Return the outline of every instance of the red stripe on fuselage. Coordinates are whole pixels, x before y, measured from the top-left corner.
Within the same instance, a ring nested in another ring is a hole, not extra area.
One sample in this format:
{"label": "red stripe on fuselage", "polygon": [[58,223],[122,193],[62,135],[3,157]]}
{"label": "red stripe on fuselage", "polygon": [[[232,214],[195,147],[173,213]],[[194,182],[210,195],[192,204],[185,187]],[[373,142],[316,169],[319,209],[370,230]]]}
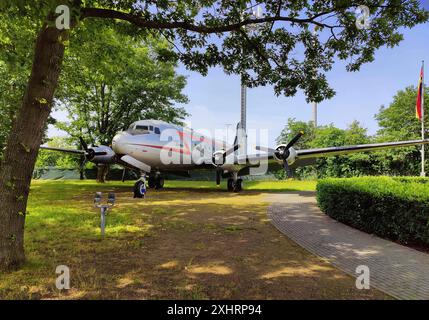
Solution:
{"label": "red stripe on fuselage", "polygon": [[199,141],[204,142],[211,144],[215,144],[218,146],[222,147],[224,146],[223,143],[214,139],[210,139],[198,134],[198,135],[193,133],[183,132],[182,135],[184,134],[185,135],[193,141],[194,141],[194,138]]}
{"label": "red stripe on fuselage", "polygon": [[142,144],[131,144],[129,145],[134,145],[148,147],[152,148],[161,149],[169,151],[177,152],[183,154],[189,155],[191,154],[189,151],[189,150],[180,149],[167,146],[152,145]]}

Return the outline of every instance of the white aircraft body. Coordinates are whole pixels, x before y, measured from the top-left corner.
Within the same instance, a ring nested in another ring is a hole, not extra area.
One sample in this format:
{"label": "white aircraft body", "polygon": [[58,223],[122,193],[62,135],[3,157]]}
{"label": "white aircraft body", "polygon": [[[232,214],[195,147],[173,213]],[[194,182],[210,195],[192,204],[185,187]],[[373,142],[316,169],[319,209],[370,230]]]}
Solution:
{"label": "white aircraft body", "polygon": [[125,131],[118,133],[113,139],[111,146],[94,146],[88,147],[82,138],[81,143],[84,150],[73,150],[41,146],[42,149],[65,152],[84,155],[86,160],[98,164],[116,164],[141,172],[141,177],[134,186],[134,197],[141,198],[145,196],[147,187],[161,189],[164,185],[163,173],[171,173],[188,176],[191,170],[212,169],[216,171],[216,183],[220,184],[221,178],[228,178],[228,191],[238,192],[242,190],[242,181],[240,177],[251,173],[252,169],[263,167],[283,166],[288,175],[291,176],[291,168],[312,164],[319,157],[335,156],[357,152],[369,151],[399,147],[406,147],[424,144],[429,144],[429,140],[418,140],[371,144],[313,149],[297,150],[292,147],[304,133],[300,131],[289,143],[279,145],[274,149],[262,147],[255,147],[263,153],[251,155],[239,151],[245,143],[238,133],[233,146],[222,141],[209,138],[193,130],[157,120],[142,120],[134,123]]}

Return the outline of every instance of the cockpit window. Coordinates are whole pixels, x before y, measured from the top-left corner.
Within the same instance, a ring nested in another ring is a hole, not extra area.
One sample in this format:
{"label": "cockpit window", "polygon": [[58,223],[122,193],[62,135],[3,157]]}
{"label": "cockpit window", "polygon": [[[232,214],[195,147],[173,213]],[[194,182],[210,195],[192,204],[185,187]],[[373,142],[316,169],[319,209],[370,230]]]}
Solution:
{"label": "cockpit window", "polygon": [[156,134],[160,134],[160,129],[157,127],[154,128],[154,133]]}
{"label": "cockpit window", "polygon": [[149,130],[148,126],[136,125],[135,130],[140,130],[147,131]]}

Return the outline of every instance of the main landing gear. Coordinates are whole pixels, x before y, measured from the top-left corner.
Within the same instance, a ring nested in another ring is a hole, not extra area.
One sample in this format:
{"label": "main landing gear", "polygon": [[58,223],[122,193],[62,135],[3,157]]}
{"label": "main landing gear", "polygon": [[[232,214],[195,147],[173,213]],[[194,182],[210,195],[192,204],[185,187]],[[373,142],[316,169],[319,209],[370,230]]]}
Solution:
{"label": "main landing gear", "polygon": [[157,174],[155,175],[153,175],[149,176],[148,182],[149,188],[162,189],[164,186],[164,179],[161,175]]}
{"label": "main landing gear", "polygon": [[243,181],[242,179],[238,179],[236,174],[234,174],[234,177],[228,179],[227,182],[227,187],[228,191],[233,192],[239,192],[243,190]]}
{"label": "main landing gear", "polygon": [[150,175],[148,179],[148,181],[146,181],[146,174],[142,174],[141,178],[135,183],[134,188],[134,198],[144,198],[147,190],[147,187],[157,189],[162,189],[164,186],[164,179],[160,174]]}

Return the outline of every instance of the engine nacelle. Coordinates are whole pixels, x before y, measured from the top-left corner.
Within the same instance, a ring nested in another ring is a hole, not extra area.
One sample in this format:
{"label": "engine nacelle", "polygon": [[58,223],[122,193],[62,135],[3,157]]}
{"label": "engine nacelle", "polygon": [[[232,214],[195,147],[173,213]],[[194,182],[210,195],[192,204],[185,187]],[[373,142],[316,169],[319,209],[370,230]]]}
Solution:
{"label": "engine nacelle", "polygon": [[[114,163],[115,161],[116,154],[115,153],[110,147],[101,145],[102,146],[98,146],[90,147],[88,150],[87,160],[88,160],[95,163],[102,163],[107,164]],[[102,155],[97,154],[98,153],[106,153]]]}
{"label": "engine nacelle", "polygon": [[223,150],[219,150],[215,152],[214,152],[212,157],[212,161],[213,165],[218,166],[222,166],[225,162],[226,159],[225,154],[226,152]]}
{"label": "engine nacelle", "polygon": [[286,156],[286,160],[289,165],[294,163],[296,159],[297,154],[296,150],[292,147],[290,147],[287,151],[286,148],[287,144],[283,144],[279,145],[275,148],[276,152],[274,153],[274,157],[279,163],[283,163],[284,159]]}

